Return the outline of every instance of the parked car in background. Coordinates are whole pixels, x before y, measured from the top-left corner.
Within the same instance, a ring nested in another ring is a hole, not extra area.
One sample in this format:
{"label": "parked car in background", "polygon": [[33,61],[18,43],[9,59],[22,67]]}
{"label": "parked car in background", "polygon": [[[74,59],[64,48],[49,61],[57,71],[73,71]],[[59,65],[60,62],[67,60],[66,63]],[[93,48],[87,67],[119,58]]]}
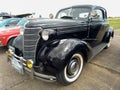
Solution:
{"label": "parked car in background", "polygon": [[8,25],[14,26],[23,18],[11,18],[3,20],[0,24],[0,28],[6,27],[10,26]]}
{"label": "parked car in background", "polygon": [[[68,85],[72,83],[77,80],[81,73],[83,69],[84,64],[90,60],[102,50],[109,47],[111,38],[112,37],[114,36],[114,32],[112,26],[111,28],[107,20],[107,13],[105,9],[103,7],[91,5],[81,5],[77,6],[74,6],[62,9],[57,13],[56,18],[57,19],[47,19],[33,20],[26,24],[24,32],[23,37],[19,38],[16,38],[13,43],[13,46],[8,49],[7,54],[11,62],[13,67],[21,74],[23,74],[26,72],[30,72],[31,76],[34,77],[48,81],[57,81],[64,85]],[[20,42],[20,40],[22,44],[18,48],[18,42]]]}
{"label": "parked car in background", "polygon": [[0,47],[3,46],[7,46],[7,47],[12,44],[12,42],[16,36],[17,37],[20,33],[20,31],[21,27],[25,27],[24,26],[28,21],[28,19],[24,18],[11,18],[9,19],[8,19],[0,23]]}

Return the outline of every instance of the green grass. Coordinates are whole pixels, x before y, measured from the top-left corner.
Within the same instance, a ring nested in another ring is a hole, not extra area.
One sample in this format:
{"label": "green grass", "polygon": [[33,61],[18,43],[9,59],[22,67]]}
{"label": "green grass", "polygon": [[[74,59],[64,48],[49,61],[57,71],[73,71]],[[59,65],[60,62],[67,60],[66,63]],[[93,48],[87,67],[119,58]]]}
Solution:
{"label": "green grass", "polygon": [[113,30],[117,29],[120,29],[120,18],[108,18],[108,20],[110,24],[110,26],[111,26],[115,29]]}

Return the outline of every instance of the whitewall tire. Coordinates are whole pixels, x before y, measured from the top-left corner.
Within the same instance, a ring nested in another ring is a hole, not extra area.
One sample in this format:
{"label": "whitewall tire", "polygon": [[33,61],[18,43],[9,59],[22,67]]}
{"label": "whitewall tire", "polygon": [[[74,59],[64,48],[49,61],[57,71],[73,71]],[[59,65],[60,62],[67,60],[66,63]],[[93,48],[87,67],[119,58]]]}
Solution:
{"label": "whitewall tire", "polygon": [[83,69],[84,62],[84,58],[83,58],[82,54],[77,53],[73,54],[73,56],[71,58],[69,63],[65,66],[64,70],[57,75],[57,77],[58,81],[64,85],[67,85],[72,83],[78,79]]}

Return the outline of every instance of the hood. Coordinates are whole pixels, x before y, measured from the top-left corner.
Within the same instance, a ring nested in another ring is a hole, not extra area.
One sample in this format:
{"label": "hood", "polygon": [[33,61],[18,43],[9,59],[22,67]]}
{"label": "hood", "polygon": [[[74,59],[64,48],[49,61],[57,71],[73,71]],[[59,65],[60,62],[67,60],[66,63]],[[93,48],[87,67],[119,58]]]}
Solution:
{"label": "hood", "polygon": [[40,19],[38,20],[32,20],[25,26],[28,27],[42,27],[43,29],[50,28],[55,28],[58,27],[56,28],[60,27],[64,27],[77,26],[81,24],[84,24],[82,23],[86,21],[80,20],[66,19]]}

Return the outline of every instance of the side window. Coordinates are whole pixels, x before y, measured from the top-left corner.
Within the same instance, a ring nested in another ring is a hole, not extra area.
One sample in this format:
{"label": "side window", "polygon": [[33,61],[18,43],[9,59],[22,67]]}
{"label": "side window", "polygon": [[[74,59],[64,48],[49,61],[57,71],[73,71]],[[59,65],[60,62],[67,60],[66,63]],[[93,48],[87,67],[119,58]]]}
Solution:
{"label": "side window", "polygon": [[103,16],[103,12],[99,9],[97,9],[93,11],[91,15],[93,16],[91,17],[99,20],[103,20],[104,19]]}
{"label": "side window", "polygon": [[68,9],[60,11],[57,17],[58,18],[60,18],[64,16],[70,16],[71,9]]}
{"label": "side window", "polygon": [[89,16],[90,9],[88,8],[84,8],[80,7],[82,8],[74,8],[72,11],[72,17],[75,19],[87,19]]}

